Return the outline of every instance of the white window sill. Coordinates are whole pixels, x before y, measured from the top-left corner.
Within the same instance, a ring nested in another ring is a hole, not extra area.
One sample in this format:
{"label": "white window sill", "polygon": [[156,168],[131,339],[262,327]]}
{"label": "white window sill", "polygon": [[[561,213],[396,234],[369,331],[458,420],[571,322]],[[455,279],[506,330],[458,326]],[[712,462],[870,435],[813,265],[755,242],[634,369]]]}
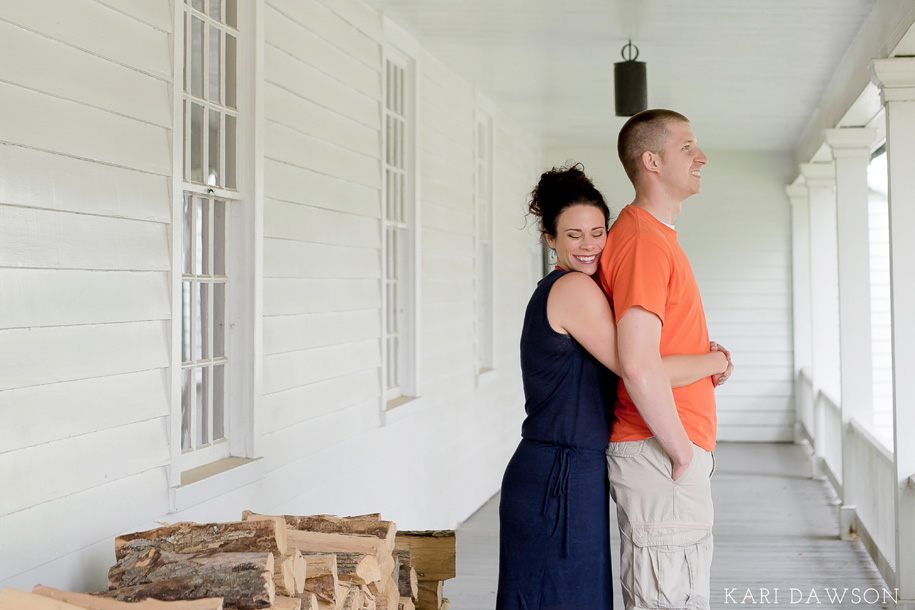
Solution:
{"label": "white window sill", "polygon": [[387,402],[381,416],[381,424],[384,426],[395,423],[419,412],[424,404],[422,397],[416,397],[402,396]]}
{"label": "white window sill", "polygon": [[476,375],[476,380],[477,386],[481,386],[490,384],[496,381],[499,377],[498,369],[490,368],[479,369]]}
{"label": "white window sill", "polygon": [[170,489],[170,512],[178,512],[212,499],[263,478],[265,474],[265,461],[260,458],[227,457],[205,465],[182,472],[181,477],[181,485]]}

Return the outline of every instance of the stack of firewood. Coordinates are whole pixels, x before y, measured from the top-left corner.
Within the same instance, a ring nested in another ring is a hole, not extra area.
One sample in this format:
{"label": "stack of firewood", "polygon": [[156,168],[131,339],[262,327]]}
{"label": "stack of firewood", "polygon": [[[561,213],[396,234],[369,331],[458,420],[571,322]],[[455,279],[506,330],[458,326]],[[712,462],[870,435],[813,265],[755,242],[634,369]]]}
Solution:
{"label": "stack of firewood", "polygon": [[376,514],[342,518],[328,515],[304,516],[267,516],[245,511],[241,521],[209,524],[181,523],[117,537],[115,544],[117,564],[109,570],[109,590],[100,594],[126,603],[150,598],[169,601],[221,597],[226,609],[248,610],[275,608],[286,610],[447,610],[449,602],[442,597],[442,581],[454,577],[454,532],[396,532],[396,526]]}

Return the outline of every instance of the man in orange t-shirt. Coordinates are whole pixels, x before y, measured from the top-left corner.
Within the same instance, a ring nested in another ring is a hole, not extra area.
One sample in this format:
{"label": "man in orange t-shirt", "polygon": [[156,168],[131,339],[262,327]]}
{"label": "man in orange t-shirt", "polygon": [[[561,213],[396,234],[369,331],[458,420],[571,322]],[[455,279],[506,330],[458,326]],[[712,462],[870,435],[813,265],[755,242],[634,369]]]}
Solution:
{"label": "man in orange t-shirt", "polygon": [[709,607],[713,512],[709,479],[714,469],[716,422],[714,387],[728,379],[733,366],[715,376],[672,391],[660,357],[674,353],[697,354],[722,347],[710,343],[702,303],[689,261],[679,244],[674,226],[684,200],[701,190],[701,168],[707,161],[686,118],[670,110],[648,110],[631,117],[619,132],[618,153],[637,194],[632,204],[625,207],[611,228],[601,258],[599,280],[610,301],[617,322],[618,346],[622,370],[607,456],[612,498],[616,501],[621,538],[621,582],[626,609]]}

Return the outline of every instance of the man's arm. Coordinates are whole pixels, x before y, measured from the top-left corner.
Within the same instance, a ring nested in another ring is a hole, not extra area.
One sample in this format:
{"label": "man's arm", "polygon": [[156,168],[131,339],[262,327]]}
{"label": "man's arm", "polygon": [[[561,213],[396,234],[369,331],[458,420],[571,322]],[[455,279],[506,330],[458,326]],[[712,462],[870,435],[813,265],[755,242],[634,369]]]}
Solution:
{"label": "man's arm", "polygon": [[621,373],[625,386],[647,426],[671,458],[673,463],[672,478],[676,481],[691,462],[693,455],[692,444],[685,431],[676,408],[668,377],[660,353],[661,321],[656,314],[637,306],[633,306],[624,312],[617,326]]}

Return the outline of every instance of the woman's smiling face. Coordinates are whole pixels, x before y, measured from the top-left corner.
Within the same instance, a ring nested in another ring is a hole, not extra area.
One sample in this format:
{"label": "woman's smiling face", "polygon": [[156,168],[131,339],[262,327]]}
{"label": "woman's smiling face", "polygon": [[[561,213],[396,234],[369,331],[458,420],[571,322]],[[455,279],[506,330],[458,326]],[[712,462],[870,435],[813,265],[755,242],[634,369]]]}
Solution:
{"label": "woman's smiling face", "polygon": [[556,251],[558,267],[571,271],[578,271],[591,275],[596,272],[601,252],[606,242],[607,237],[606,220],[600,208],[587,204],[574,204],[563,210],[556,220],[556,236],[547,236],[548,245]]}

